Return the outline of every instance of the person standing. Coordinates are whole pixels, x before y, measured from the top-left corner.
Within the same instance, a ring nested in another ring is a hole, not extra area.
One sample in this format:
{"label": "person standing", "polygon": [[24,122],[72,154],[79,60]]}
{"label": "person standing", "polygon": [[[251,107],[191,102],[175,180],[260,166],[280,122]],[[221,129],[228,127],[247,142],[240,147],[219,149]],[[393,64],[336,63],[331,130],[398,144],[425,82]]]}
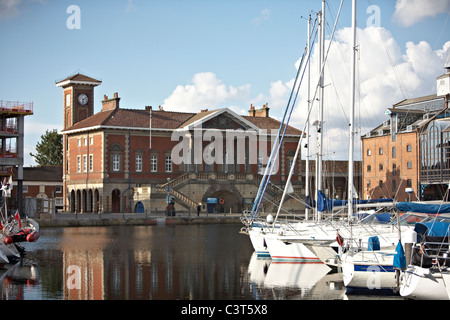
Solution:
{"label": "person standing", "polygon": [[197,215],[198,217],[201,210],[201,204],[200,202],[197,206]]}

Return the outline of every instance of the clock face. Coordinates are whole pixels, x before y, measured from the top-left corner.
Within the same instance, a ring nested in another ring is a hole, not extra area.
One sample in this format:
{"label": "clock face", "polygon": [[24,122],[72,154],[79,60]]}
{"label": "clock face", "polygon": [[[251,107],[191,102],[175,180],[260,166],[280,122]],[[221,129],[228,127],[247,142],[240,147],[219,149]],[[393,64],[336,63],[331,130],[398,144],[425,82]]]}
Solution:
{"label": "clock face", "polygon": [[88,102],[88,96],[85,94],[83,93],[78,96],[78,100],[79,104],[84,105],[86,105]]}

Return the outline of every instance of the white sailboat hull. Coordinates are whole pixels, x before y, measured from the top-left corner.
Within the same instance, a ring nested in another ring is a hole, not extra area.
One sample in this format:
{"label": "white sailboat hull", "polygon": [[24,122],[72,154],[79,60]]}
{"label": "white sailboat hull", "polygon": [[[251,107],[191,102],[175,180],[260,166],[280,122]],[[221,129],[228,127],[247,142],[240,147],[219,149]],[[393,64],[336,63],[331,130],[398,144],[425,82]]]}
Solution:
{"label": "white sailboat hull", "polygon": [[397,287],[397,284],[395,274],[395,270],[393,267],[393,260],[395,251],[381,252],[376,251],[372,252],[359,252],[353,255],[349,254],[342,255],[342,272],[344,285],[348,288],[354,288],[368,290],[382,290],[393,289]]}
{"label": "white sailboat hull", "polygon": [[323,264],[323,262],[310,250],[301,242],[293,242],[283,241],[279,239],[275,236],[266,238],[266,241],[270,255],[273,261],[281,262],[298,263]]}
{"label": "white sailboat hull", "polygon": [[248,231],[249,237],[256,254],[259,257],[270,257],[270,254],[267,248],[266,239],[265,241],[266,233],[260,230],[256,229],[251,229],[249,230]]}
{"label": "white sailboat hull", "polygon": [[448,297],[449,300],[450,298],[450,273],[446,272],[447,273],[442,273],[443,281],[445,285],[446,290]]}
{"label": "white sailboat hull", "polygon": [[404,273],[403,276],[400,291],[401,296],[412,299],[425,300],[448,300],[449,298],[443,277],[440,272],[433,272],[429,268],[425,268],[410,265]]}

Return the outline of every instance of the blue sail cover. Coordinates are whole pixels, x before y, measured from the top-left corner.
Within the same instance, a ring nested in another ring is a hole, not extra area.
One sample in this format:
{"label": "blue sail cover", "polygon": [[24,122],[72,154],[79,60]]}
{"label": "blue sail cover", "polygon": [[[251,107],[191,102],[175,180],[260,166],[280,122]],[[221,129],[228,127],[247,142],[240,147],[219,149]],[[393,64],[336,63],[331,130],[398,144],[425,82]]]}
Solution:
{"label": "blue sail cover", "polygon": [[[330,211],[335,207],[342,206],[346,206],[348,202],[347,200],[328,199],[323,192],[319,190],[318,193],[317,208],[319,212]],[[393,200],[391,199],[378,199],[364,200],[354,199],[352,204],[365,204],[380,203],[393,202]]]}
{"label": "blue sail cover", "polygon": [[418,235],[424,236],[441,237],[446,237],[450,235],[450,223],[446,222],[445,222],[433,221],[435,222],[417,223],[415,225],[414,231],[416,231]]}
{"label": "blue sail cover", "polygon": [[450,213],[450,204],[431,204],[417,203],[405,202],[401,202],[396,204],[396,208],[401,211],[413,212],[420,213],[435,214]]}
{"label": "blue sail cover", "polygon": [[402,246],[401,241],[399,241],[396,248],[396,253],[394,256],[393,267],[395,268],[402,269],[406,268],[406,260],[405,253]]}

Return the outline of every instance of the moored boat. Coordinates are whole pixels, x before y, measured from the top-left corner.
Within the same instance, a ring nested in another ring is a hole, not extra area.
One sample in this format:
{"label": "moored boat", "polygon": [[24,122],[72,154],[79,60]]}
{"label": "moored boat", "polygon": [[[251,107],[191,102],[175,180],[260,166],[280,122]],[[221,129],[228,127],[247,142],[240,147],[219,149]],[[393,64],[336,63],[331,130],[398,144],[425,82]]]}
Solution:
{"label": "moored boat", "polygon": [[406,298],[425,300],[449,300],[449,295],[447,291],[448,284],[445,280],[450,273],[450,268],[447,266],[450,265],[450,235],[449,231],[450,225],[448,222],[436,221],[426,223],[417,223],[415,229],[418,235],[418,240],[412,249],[411,254],[411,260],[402,276],[400,290],[400,295]]}

